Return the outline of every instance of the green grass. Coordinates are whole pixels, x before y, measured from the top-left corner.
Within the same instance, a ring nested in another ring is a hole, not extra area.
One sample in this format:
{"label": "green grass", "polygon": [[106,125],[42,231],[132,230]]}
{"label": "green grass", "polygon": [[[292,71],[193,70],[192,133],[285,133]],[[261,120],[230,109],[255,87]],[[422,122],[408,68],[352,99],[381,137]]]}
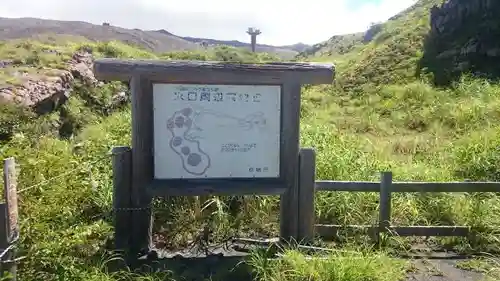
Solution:
{"label": "green grass", "polygon": [[458,267],[465,270],[469,270],[479,272],[485,274],[485,281],[492,281],[500,279],[500,262],[498,258],[486,257],[478,258],[462,262],[458,264]]}
{"label": "green grass", "polygon": [[[317,61],[334,61],[339,74],[337,84],[303,88],[301,115],[301,147],[314,147],[317,153],[317,178],[333,180],[379,180],[379,171],[392,170],[396,181],[460,181],[467,179],[482,181],[500,181],[500,106],[500,84],[467,76],[448,88],[436,89],[424,79],[415,78],[415,69],[422,52],[422,40],[428,29],[428,9],[434,1],[421,1],[394,20],[383,24],[381,30],[370,43],[341,42],[347,52],[323,46],[325,52],[306,58]],[[14,156],[20,165],[19,185],[20,193],[21,228],[20,255],[25,256],[19,267],[21,280],[152,280],[179,279],[168,272],[140,276],[133,272],[112,273],[107,270],[106,262],[112,260],[108,245],[112,235],[112,175],[109,151],[114,145],[130,145],[130,106],[114,108],[111,98],[116,92],[128,90],[122,83],[110,83],[98,89],[87,87],[76,81],[70,100],[50,114],[39,116],[13,105],[0,105],[0,135],[6,136],[0,144],[0,157]],[[247,261],[258,280],[361,280],[392,281],[401,280],[409,269],[409,264],[390,256],[394,252],[407,250],[414,239],[388,238],[382,249],[372,249],[366,236],[343,236],[345,248],[325,258],[316,257],[311,260],[297,251],[287,251],[282,259],[271,261],[256,252]],[[205,217],[196,212],[197,202],[192,198],[171,198],[154,202],[155,234],[165,247],[186,246],[207,222],[214,231],[214,238],[221,240],[233,234],[277,236],[278,232],[279,199],[273,196],[245,197],[241,212],[235,216],[230,209],[230,197],[210,197]],[[500,197],[489,194],[398,194],[393,195],[393,225],[471,225],[474,234],[466,238],[432,238],[430,242],[464,251],[499,251]],[[14,41],[0,44],[0,59],[13,58],[17,60],[14,67],[28,71],[64,68],[64,63],[74,51],[84,49],[99,57],[214,60],[244,62],[276,61],[276,57],[225,47],[199,51],[155,54],[119,42],[97,43],[82,39],[53,37],[40,41]],[[319,223],[338,224],[376,224],[378,213],[378,194],[367,193],[321,192],[316,195],[316,215]],[[18,83],[5,71],[0,73],[0,79],[12,86]],[[498,264],[489,263],[488,272],[494,280],[498,275]],[[57,49],[61,56],[53,56],[47,49]]]}
{"label": "green grass", "polygon": [[[407,83],[416,81],[418,76],[427,79],[428,74],[424,72],[419,74],[418,64],[423,55],[424,40],[430,29],[429,20],[430,8],[434,5],[442,3],[442,0],[421,0],[392,20],[380,24],[380,29],[370,42],[363,42],[354,35],[337,36],[326,42],[326,45],[307,57],[308,60],[333,60],[337,65],[339,74],[336,83],[338,90],[347,92],[351,94],[362,94],[371,89],[390,84],[403,85]],[[338,52],[339,45],[349,51],[346,53]],[[329,55],[328,49],[332,50]]]}
{"label": "green grass", "polygon": [[[421,84],[393,86],[380,92],[378,97],[373,96],[347,102],[340,96],[332,96],[326,91],[313,88],[305,91],[301,138],[302,146],[315,148],[317,152],[317,178],[322,179],[349,180],[378,180],[378,171],[389,169],[394,171],[396,180],[416,180],[443,181],[470,178],[480,180],[497,180],[497,142],[500,129],[495,121],[500,117],[490,105],[500,98],[499,86],[476,80],[465,80],[455,88],[442,92]],[[63,140],[49,136],[33,142],[27,135],[18,134],[0,150],[2,157],[15,156],[21,167],[19,187],[23,189],[74,169],[70,174],[22,192],[20,202],[22,225],[21,253],[27,257],[20,268],[24,280],[62,280],[118,280],[101,268],[106,242],[111,236],[111,161],[107,154],[113,145],[130,145],[130,110],[125,109],[86,127],[72,140]],[[461,249],[498,250],[498,230],[500,226],[500,203],[498,197],[442,194],[397,194],[394,198],[393,216],[395,225],[462,224],[475,226],[479,232],[471,243],[464,239],[436,239],[436,242],[451,243]],[[332,259],[312,261],[310,267],[305,265],[304,256],[291,252],[284,260],[256,270],[274,280],[299,279],[315,272],[332,272],[324,278],[345,278],[336,280],[364,280],[365,276],[379,276],[377,280],[395,280],[404,273],[400,262],[378,252],[366,252],[364,262],[360,264],[353,262],[360,257],[340,254]],[[227,198],[213,199],[210,217],[216,236],[222,238],[230,227],[239,227],[241,232],[277,235],[278,201],[275,197],[249,197],[244,207],[246,211],[235,219],[226,210]],[[319,223],[368,224],[376,221],[378,196],[374,194],[348,193],[318,193],[316,210]],[[165,202],[155,202],[155,233],[169,239],[173,244],[184,245],[202,224],[194,211],[195,202],[188,198]],[[435,116],[425,130],[417,131],[400,117],[402,113],[415,116],[430,111],[442,112],[440,116],[429,113],[428,118]],[[403,108],[393,109],[401,98],[424,106],[412,106],[408,102]],[[432,102],[438,98],[464,101],[452,103]],[[460,128],[471,128],[460,132],[451,120],[459,120]],[[190,225],[188,229],[176,229],[174,222],[179,226]],[[357,237],[357,245],[366,241]],[[387,114],[383,107],[397,114]],[[325,98],[329,103],[316,102]],[[396,94],[386,95],[386,90]],[[380,276],[382,270],[389,274]],[[462,95],[474,92],[478,95]],[[487,123],[477,123],[487,119]],[[365,129],[374,126],[372,131]]]}
{"label": "green grass", "polygon": [[[498,122],[500,116],[495,105],[500,99],[500,86],[480,80],[464,79],[452,89],[438,90],[424,83],[416,82],[401,86],[394,85],[384,87],[365,96],[355,98],[313,89],[306,91],[302,111],[302,145],[317,148],[317,178],[322,179],[349,180],[379,180],[378,171],[392,170],[396,181],[461,181],[465,179],[498,181],[498,152],[497,135],[500,129]],[[488,249],[498,249],[498,238],[500,200],[497,196],[456,194],[395,194],[393,205],[393,224],[399,225],[471,225],[482,233],[469,245],[466,240],[456,239],[453,243],[460,247],[476,247]],[[322,223],[369,224],[377,220],[377,194],[346,193],[320,193],[317,199],[317,216]],[[450,243],[448,239],[440,242]]]}
{"label": "green grass", "polygon": [[325,256],[314,256],[308,258],[299,252],[293,250],[289,250],[284,253],[282,258],[271,261],[266,260],[257,254],[253,255],[249,262],[254,269],[258,280],[281,281],[288,280],[292,281],[307,280],[316,280],[320,281],[327,280],[345,281],[362,280],[384,281],[401,280],[405,277],[405,273],[409,268],[409,263],[391,258],[383,253],[374,254],[357,251],[346,251]]}

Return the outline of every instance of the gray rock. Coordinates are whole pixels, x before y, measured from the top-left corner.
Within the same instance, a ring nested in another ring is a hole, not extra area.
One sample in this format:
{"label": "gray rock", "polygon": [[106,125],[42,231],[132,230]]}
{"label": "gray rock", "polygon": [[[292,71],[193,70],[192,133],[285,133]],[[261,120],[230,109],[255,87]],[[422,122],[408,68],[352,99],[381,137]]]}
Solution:
{"label": "gray rock", "polygon": [[[75,79],[79,79],[88,86],[94,87],[100,85],[95,77],[92,70],[93,64],[93,55],[84,51],[79,51],[72,56],[71,60],[67,62],[67,70],[60,70],[58,74],[54,77],[44,77],[43,79],[38,76],[30,77],[29,73],[14,73],[13,75],[20,78],[23,82],[21,86],[8,86],[0,89],[0,99],[5,101],[18,103],[24,106],[36,108],[41,114],[51,110],[59,102],[68,98],[72,86]],[[13,63],[12,61],[0,61],[0,68]],[[119,103],[123,102],[123,94],[119,93],[117,98]]]}

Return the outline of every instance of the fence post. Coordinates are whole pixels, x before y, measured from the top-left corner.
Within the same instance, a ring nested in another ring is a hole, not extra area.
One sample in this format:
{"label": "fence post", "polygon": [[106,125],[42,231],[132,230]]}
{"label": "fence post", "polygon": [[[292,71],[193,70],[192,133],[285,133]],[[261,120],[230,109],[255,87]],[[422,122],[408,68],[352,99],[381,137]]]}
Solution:
{"label": "fence post", "polygon": [[114,225],[114,239],[115,249],[121,251],[128,251],[130,247],[130,235],[131,211],[127,209],[131,207],[131,195],[132,155],[130,147],[122,146],[112,148],[113,185],[113,203]]}
{"label": "fence post", "polygon": [[17,265],[15,260],[16,252],[14,243],[16,243],[19,236],[17,194],[17,181],[16,166],[14,158],[8,158],[3,161],[3,170],[4,188],[3,192],[6,203],[0,205],[0,247],[1,251],[6,253],[1,258],[2,265],[1,269],[2,277],[4,277],[4,272],[8,272],[11,278],[1,280],[8,280],[15,281],[17,278]]}
{"label": "fence post", "polygon": [[312,148],[301,148],[299,155],[299,178],[298,215],[298,235],[297,239],[299,242],[308,243],[312,242],[314,238],[315,210],[315,150]]}
{"label": "fence post", "polygon": [[298,166],[295,170],[296,172],[293,183],[285,193],[280,196],[280,241],[286,243],[293,243],[297,242],[298,234],[299,205],[299,198],[298,200],[299,192]]}
{"label": "fence post", "polygon": [[287,190],[281,195],[280,204],[280,236],[282,240],[296,240],[298,237],[298,226],[299,166],[300,140],[300,106],[301,84],[293,78],[283,82],[282,90],[283,96],[282,104],[286,104],[281,114],[282,116],[283,135],[286,139],[286,141],[281,149],[285,153],[285,157],[281,159],[281,163],[284,167],[284,172],[283,176],[286,182]]}
{"label": "fence post", "polygon": [[130,80],[130,88],[132,92],[132,98],[131,102],[132,108],[132,172],[131,201],[132,207],[136,208],[131,215],[131,239],[130,246],[134,256],[146,253],[150,251],[152,244],[152,226],[153,222],[152,205],[152,197],[147,191],[147,185],[154,175],[154,163],[153,151],[151,147],[154,138],[153,131],[154,122],[153,117],[153,96],[152,81],[140,75],[134,75]]}
{"label": "fence post", "polygon": [[379,211],[379,225],[377,238],[379,243],[380,239],[380,233],[385,232],[390,229],[391,223],[391,200],[392,172],[382,172],[381,175],[380,190],[379,194],[381,195],[379,200],[380,204]]}

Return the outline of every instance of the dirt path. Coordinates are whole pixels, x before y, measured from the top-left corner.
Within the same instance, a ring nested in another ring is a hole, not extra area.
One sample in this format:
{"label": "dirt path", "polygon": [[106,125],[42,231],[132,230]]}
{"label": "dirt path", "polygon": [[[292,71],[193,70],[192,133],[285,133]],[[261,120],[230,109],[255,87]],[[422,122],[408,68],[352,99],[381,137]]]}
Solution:
{"label": "dirt path", "polygon": [[[184,280],[194,281],[209,278],[213,280],[228,280],[253,281],[252,271],[250,267],[241,262],[248,253],[235,249],[230,249],[217,247],[212,250],[212,254],[219,254],[208,257],[200,253],[195,254],[189,250],[174,252],[158,250],[158,259],[151,263],[147,262],[153,271],[159,271],[170,270],[177,276],[183,276]],[[461,269],[459,264],[468,261],[467,257],[462,257],[454,253],[435,252],[419,253],[412,256],[400,257],[406,260],[410,260],[413,266],[404,281],[487,281],[483,273]]]}
{"label": "dirt path", "polygon": [[479,281],[484,280],[483,274],[477,272],[462,270],[456,265],[464,260],[455,260],[451,259],[439,260],[427,260],[417,260],[413,262],[415,268],[415,272],[410,274],[408,278],[404,281]]}

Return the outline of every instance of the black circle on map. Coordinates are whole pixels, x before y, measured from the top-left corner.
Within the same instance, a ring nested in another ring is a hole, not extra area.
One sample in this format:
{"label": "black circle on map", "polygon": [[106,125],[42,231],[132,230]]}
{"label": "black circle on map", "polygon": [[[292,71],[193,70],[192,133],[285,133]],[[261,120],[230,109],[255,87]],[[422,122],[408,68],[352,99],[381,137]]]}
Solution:
{"label": "black circle on map", "polygon": [[174,119],[176,120],[174,121],[176,126],[179,128],[181,128],[184,124],[184,117],[180,116],[178,116]]}
{"label": "black circle on map", "polygon": [[190,166],[196,166],[200,164],[202,160],[201,155],[197,153],[192,153],[188,155],[187,162]]}
{"label": "black circle on map", "polygon": [[185,108],[181,110],[182,114],[187,117],[188,116],[190,116],[192,112],[192,109],[190,108]]}
{"label": "black circle on map", "polygon": [[182,140],[183,141],[181,137],[174,137],[172,141],[172,145],[176,147],[182,144]]}
{"label": "black circle on map", "polygon": [[181,153],[185,155],[191,154],[190,153],[190,148],[187,146],[185,146],[181,148]]}
{"label": "black circle on map", "polygon": [[174,127],[174,121],[171,119],[170,118],[167,122],[167,128],[169,129],[173,129]]}

